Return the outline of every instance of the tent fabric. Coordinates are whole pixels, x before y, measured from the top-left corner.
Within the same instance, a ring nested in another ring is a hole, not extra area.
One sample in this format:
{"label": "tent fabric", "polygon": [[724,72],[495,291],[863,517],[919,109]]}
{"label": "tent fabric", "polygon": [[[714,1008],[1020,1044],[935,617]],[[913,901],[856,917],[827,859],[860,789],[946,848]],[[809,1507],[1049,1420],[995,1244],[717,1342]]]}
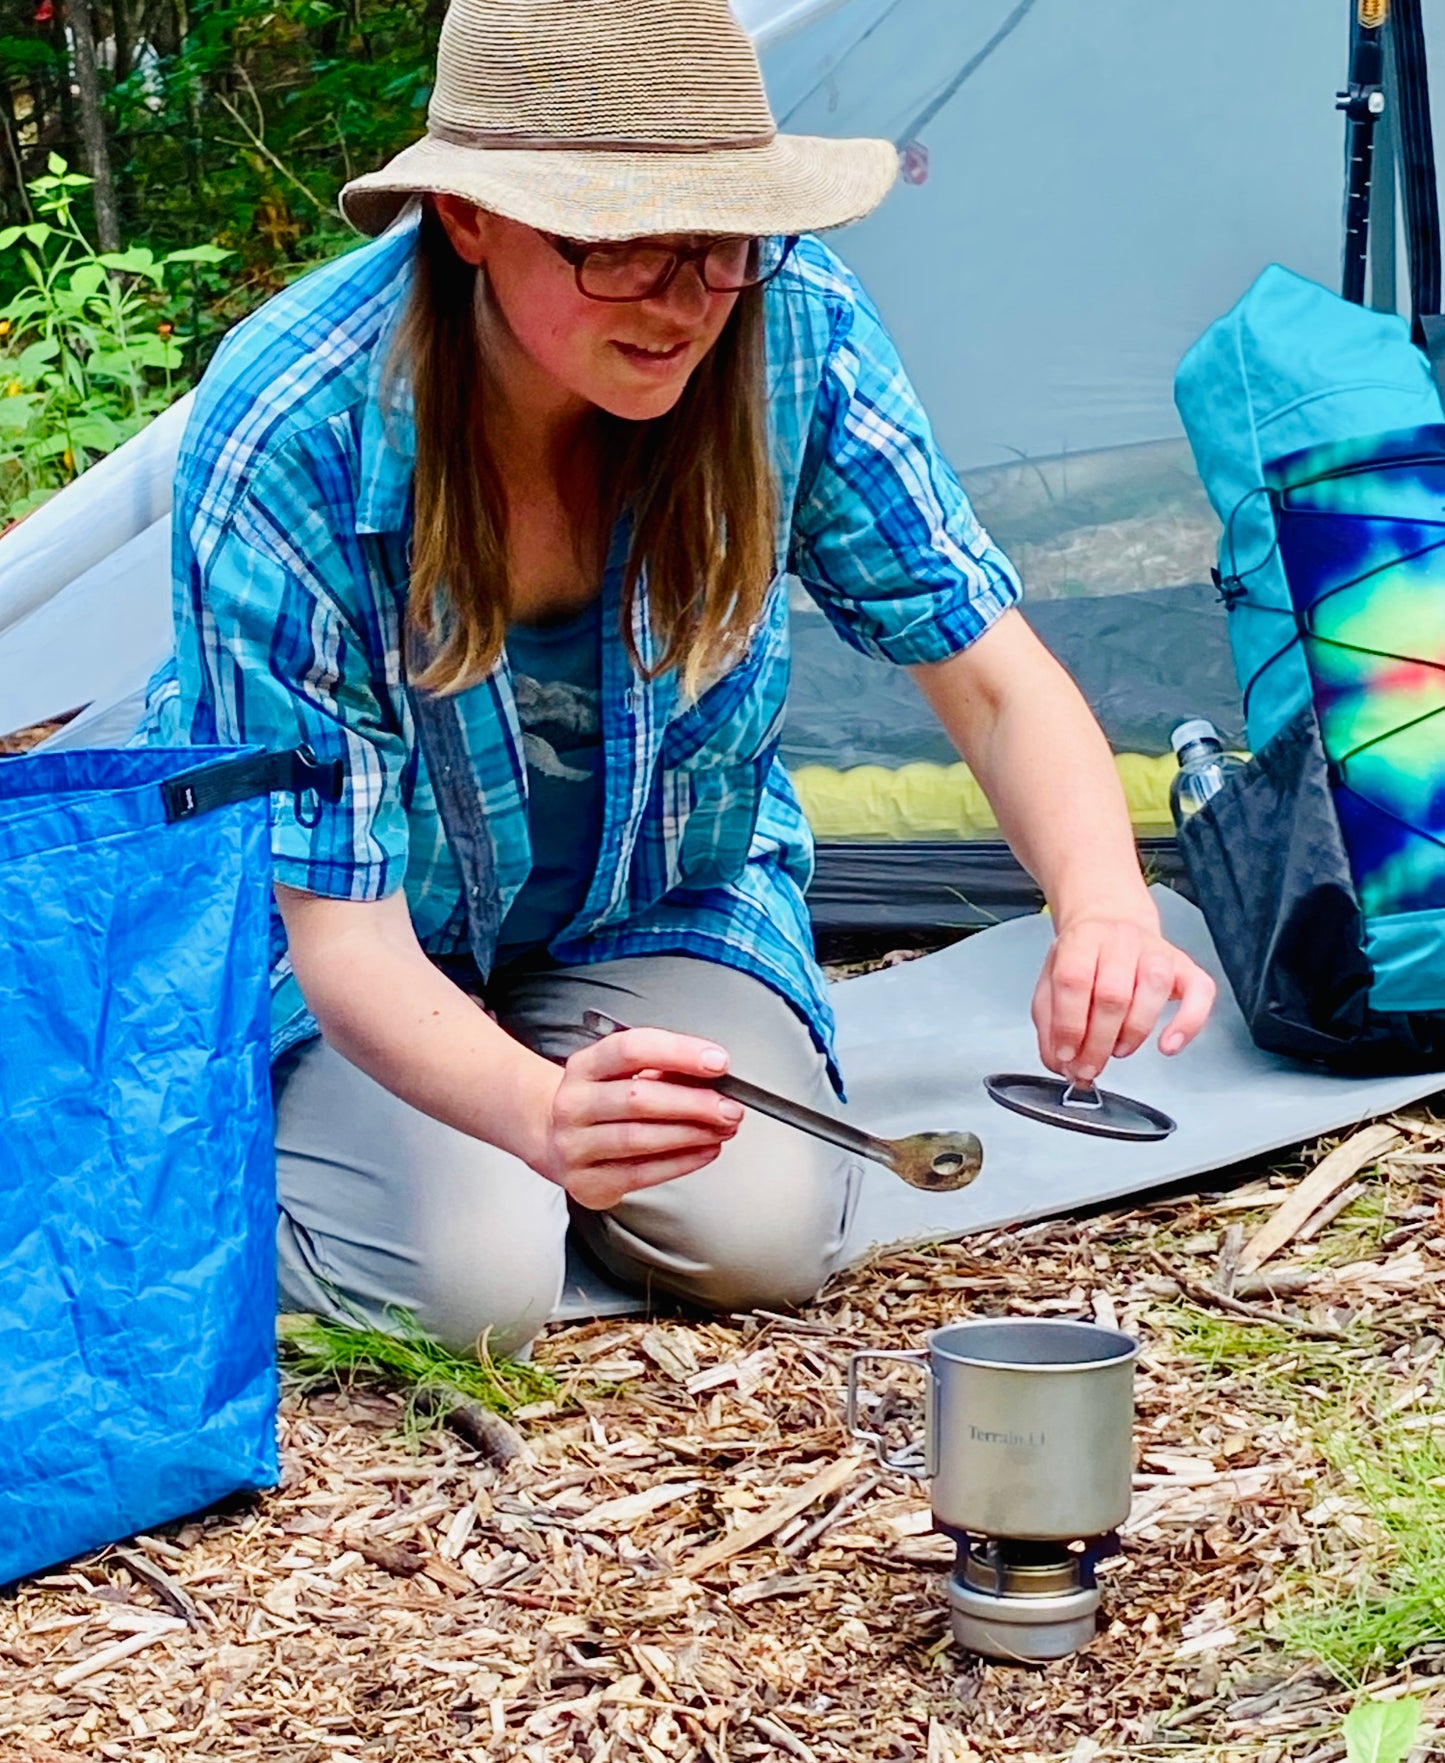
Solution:
{"label": "tent fabric", "polygon": [[[115,745],[127,739],[141,711],[139,688],[170,651],[172,637],[170,588],[170,523],[168,512],[74,578],[63,592],[43,601],[0,635],[0,697],[6,728],[20,728],[84,706],[120,706],[122,712],[115,724]],[[63,744],[109,745],[94,718],[67,730]],[[56,657],[66,657],[63,673],[57,672]]]}
{"label": "tent fabric", "polygon": [[[1037,634],[1070,670],[1119,753],[1168,754],[1170,731],[1181,718],[1181,706],[1213,721],[1228,744],[1239,745],[1245,732],[1226,625],[1216,591],[1208,583],[1189,583],[1142,592],[1023,603],[1023,613]],[[793,671],[782,753],[790,768],[827,765],[844,771],[856,766],[951,765],[958,756],[906,674],[836,643],[824,618],[801,593],[794,593],[792,608]]]}
{"label": "tent fabric", "polygon": [[[1330,288],[1339,285],[1344,126],[1333,102],[1348,65],[1349,9],[1255,0],[1247,14],[1190,0],[1121,0],[1105,12],[1059,0],[821,0],[805,13],[778,0],[745,9],[756,30],[783,15],[762,47],[779,126],[796,132],[881,134],[925,150],[906,161],[905,181],[870,219],[840,235],[841,250],[882,309],[952,461],[966,473],[1019,459],[1077,458],[1179,434],[1169,387],[1183,352],[1271,261]],[[1440,137],[1445,11],[1427,7],[1426,33]],[[1394,307],[1394,290],[1372,290],[1372,301]]]}
{"label": "tent fabric", "polygon": [[[187,394],[137,435],[0,538],[0,735],[92,704],[97,709],[85,741],[123,740],[134,729],[145,682],[170,651],[170,512],[177,457],[193,394]],[[106,715],[129,700],[136,714]],[[72,728],[67,743],[82,732]]]}
{"label": "tent fabric", "polygon": [[[829,839],[818,844],[808,904],[815,933],[827,959],[842,959],[885,938],[897,944],[929,943],[937,933],[979,929],[1015,917],[1038,913],[1045,903],[1040,889],[1002,840],[975,840],[964,846],[943,840],[894,841]],[[1145,834],[1136,841],[1143,872],[1150,881],[1163,883],[1192,899],[1191,890],[1175,838]]]}
{"label": "tent fabric", "polygon": [[[1181,0],[1124,0],[1109,13],[1038,0],[733,0],[758,43],[775,114],[793,132],[886,134],[904,149],[904,177],[878,212],[836,239],[876,301],[985,525],[1022,571],[1027,618],[1079,679],[1119,754],[1162,755],[1173,721],[1204,714],[1236,745],[1245,738],[1222,616],[1207,585],[1220,526],[1194,472],[1169,393],[1176,361],[1272,260],[1326,288],[1338,280],[1343,127],[1332,103],[1348,54],[1347,19],[1330,7],[1300,10],[1295,0],[1257,0],[1244,33],[1234,13]],[[96,707],[56,743],[122,738],[146,679],[163,657],[169,597],[163,562],[169,479],[185,408],[179,406],[0,541],[0,733],[87,703]],[[953,764],[906,679],[857,666],[800,596],[793,613],[795,659],[784,755],[791,768]],[[1393,193],[1381,177],[1372,301],[1392,309]],[[973,846],[958,838],[935,841],[959,873],[969,875]],[[1429,50],[1445,66],[1445,13],[1427,21]],[[996,868],[979,841],[976,878]],[[824,846],[817,888],[831,871]],[[842,910],[815,892],[819,912]]]}
{"label": "tent fabric", "polygon": [[80,479],[34,511],[0,539],[0,636],[11,631],[64,587],[112,557],[124,545],[170,514],[173,481],[181,438],[194,396],[189,392],[115,452],[89,469]]}
{"label": "tent fabric", "polygon": [[[793,784],[815,835],[823,841],[861,839],[970,841],[999,836],[996,815],[969,768],[961,763],[945,766],[911,762],[894,767],[868,765],[841,772],[823,767],[806,766],[792,773]],[[1129,753],[1117,756],[1117,771],[1136,832],[1158,836],[1172,831],[1169,791],[1178,766],[1172,757]]]}
{"label": "tent fabric", "polygon": [[0,1191],[0,1336],[0,1583],[276,1479],[275,1190],[269,1070],[269,800],[263,795],[168,825],[161,783],[231,752],[189,748],[50,754],[0,760]]}

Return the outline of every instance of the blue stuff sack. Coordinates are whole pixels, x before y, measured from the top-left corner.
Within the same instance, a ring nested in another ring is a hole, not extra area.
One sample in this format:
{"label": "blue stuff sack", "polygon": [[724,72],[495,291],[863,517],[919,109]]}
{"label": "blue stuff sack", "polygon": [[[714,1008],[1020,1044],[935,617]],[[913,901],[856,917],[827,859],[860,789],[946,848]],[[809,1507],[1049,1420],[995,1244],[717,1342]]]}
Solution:
{"label": "blue stuff sack", "polygon": [[1306,654],[1294,636],[1294,606],[1271,499],[1268,466],[1306,449],[1445,421],[1429,364],[1411,342],[1408,324],[1394,315],[1366,310],[1277,265],[1266,269],[1232,310],[1208,329],[1186,354],[1175,377],[1175,398],[1203,485],[1224,526],[1220,566],[1225,578],[1247,575],[1248,593],[1227,597],[1230,636],[1238,679],[1247,694],[1246,715],[1249,746],[1259,752],[1314,697]]}
{"label": "blue stuff sack", "polygon": [[1262,1048],[1353,1072],[1445,1068],[1445,418],[1429,367],[1399,317],[1365,310],[1275,266],[1185,356],[1175,393],[1201,476],[1223,524],[1218,572],[1254,756],[1179,832],[1192,884],[1251,1034]]}
{"label": "blue stuff sack", "polygon": [[309,764],[310,754],[264,754],[255,749],[82,750],[0,760],[0,1477],[0,1584],[276,1479],[275,1182],[268,1049],[270,876],[268,791],[278,788],[338,790],[339,779]]}

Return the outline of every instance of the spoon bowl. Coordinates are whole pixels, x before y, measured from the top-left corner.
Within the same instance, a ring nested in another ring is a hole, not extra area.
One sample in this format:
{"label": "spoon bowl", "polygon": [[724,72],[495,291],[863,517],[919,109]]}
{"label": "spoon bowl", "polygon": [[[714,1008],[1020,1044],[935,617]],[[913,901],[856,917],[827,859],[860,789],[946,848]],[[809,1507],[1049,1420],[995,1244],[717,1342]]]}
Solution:
{"label": "spoon bowl", "polygon": [[903,1181],[921,1190],[940,1193],[959,1190],[970,1184],[980,1172],[983,1158],[982,1144],[974,1133],[966,1132],[922,1132],[891,1140],[879,1140],[880,1144],[891,1145],[890,1167]]}

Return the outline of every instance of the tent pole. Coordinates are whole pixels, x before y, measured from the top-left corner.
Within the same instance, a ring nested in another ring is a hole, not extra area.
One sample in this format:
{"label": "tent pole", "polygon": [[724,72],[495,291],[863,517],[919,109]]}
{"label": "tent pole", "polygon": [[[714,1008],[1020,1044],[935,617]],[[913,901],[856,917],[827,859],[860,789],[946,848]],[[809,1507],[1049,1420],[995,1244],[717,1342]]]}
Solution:
{"label": "tent pole", "polygon": [[1362,305],[1365,297],[1368,227],[1374,129],[1384,105],[1381,28],[1388,11],[1388,0],[1361,0],[1352,9],[1348,85],[1337,93],[1336,104],[1346,117],[1346,164],[1342,293],[1345,299]]}

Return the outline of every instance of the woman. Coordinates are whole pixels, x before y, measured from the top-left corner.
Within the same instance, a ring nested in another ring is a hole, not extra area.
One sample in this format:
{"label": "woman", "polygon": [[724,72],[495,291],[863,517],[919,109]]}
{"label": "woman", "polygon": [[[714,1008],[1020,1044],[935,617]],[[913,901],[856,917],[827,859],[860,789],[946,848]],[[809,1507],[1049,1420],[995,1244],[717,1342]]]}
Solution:
{"label": "woman", "polygon": [[[201,386],[177,481],[178,709],[187,738],[311,746],[346,763],[343,800],[304,817],[278,806],[274,846],[280,919],[275,981],[281,1288],[285,1304],[383,1322],[401,1309],[454,1349],[523,1347],[557,1301],[569,1207],[589,1248],[618,1279],[720,1308],[805,1301],[826,1277],[842,1241],[857,1173],[844,1157],[693,1084],[733,1065],[817,1106],[832,1106],[831,1022],[803,907],[811,844],[775,749],[787,675],[785,571],[797,575],[850,643],[906,666],[989,792],[1010,839],[1049,897],[1057,936],[1034,1005],[1043,1060],[1081,1080],[1139,1045],[1174,999],[1164,1051],[1184,1046],[1208,1015],[1211,982],[1159,934],[1107,747],[1074,688],[1012,609],[1018,585],[942,460],[875,312],[839,262],[809,234],[862,216],[886,194],[897,160],[888,143],[777,137],[751,46],[722,0],[454,0],[444,26],[427,137],[342,192],[343,212],[378,241],[310,275],[232,333]],[[593,1043],[577,1031],[589,1006],[637,1027]]]}

